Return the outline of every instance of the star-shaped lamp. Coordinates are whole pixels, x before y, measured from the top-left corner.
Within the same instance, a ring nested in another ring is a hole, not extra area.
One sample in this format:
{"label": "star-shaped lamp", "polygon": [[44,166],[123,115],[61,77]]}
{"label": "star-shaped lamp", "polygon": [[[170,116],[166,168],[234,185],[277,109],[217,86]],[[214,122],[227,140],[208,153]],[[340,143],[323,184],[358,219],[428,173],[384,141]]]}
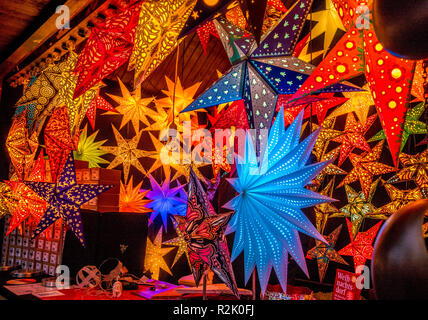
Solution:
{"label": "star-shaped lamp", "polygon": [[161,269],[165,271],[172,276],[172,272],[164,260],[164,256],[174,249],[173,247],[166,248],[162,248],[162,226],[156,235],[155,240],[154,238],[153,243],[148,236],[146,247],[146,253],[144,261],[144,268],[152,273],[151,278],[159,281],[159,274]]}
{"label": "star-shaped lamp", "polygon": [[24,183],[37,194],[48,203],[46,211],[34,232],[32,237],[33,239],[60,218],[69,226],[82,245],[85,245],[83,231],[83,227],[80,212],[80,206],[113,186],[109,185],[77,184],[73,156],[71,151],[56,184],[52,183],[25,181]]}

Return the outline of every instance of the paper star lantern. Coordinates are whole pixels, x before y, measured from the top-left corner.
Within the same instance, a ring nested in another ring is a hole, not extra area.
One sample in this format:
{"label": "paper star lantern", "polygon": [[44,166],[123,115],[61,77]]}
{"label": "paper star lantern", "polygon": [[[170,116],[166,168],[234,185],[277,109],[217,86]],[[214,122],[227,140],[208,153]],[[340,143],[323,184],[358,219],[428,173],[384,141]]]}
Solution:
{"label": "paper star lantern", "polygon": [[411,102],[418,101],[423,101],[425,100],[424,95],[424,79],[423,75],[424,73],[423,62],[424,61],[420,60],[416,62],[416,64],[415,71],[412,84],[411,90],[411,94],[415,97],[417,97]]}
{"label": "paper star lantern", "polygon": [[123,168],[124,176],[124,182],[128,181],[128,177],[131,165],[132,166],[145,175],[146,172],[139,160],[139,158],[148,156],[148,152],[138,149],[138,145],[142,132],[143,131],[138,132],[132,139],[125,139],[116,128],[114,125],[112,125],[113,131],[117,145],[118,146],[105,146],[103,145],[99,147],[101,151],[113,154],[115,157],[113,161],[109,165],[106,169],[113,169],[122,164]]}
{"label": "paper star lantern", "polygon": [[286,291],[288,252],[307,275],[307,269],[298,234],[299,231],[324,242],[321,235],[300,209],[334,200],[304,188],[329,162],[306,165],[318,135],[319,129],[299,144],[303,113],[285,130],[283,113],[282,108],[271,129],[260,167],[258,164],[251,136],[247,134],[246,146],[244,159],[237,159],[237,168],[238,178],[228,179],[239,195],[226,204],[225,208],[234,209],[235,213],[229,225],[229,232],[235,232],[232,261],[244,250],[245,279],[247,280],[256,266],[262,292],[265,292],[271,271],[273,267],[283,290]]}
{"label": "paper star lantern", "polygon": [[316,259],[318,268],[319,278],[321,283],[323,282],[328,265],[330,261],[348,265],[348,263],[338,254],[334,248],[337,240],[342,228],[342,224],[329,235],[324,237],[328,244],[318,240],[315,240],[316,246],[307,252],[306,258],[311,259]]}
{"label": "paper star lantern", "polygon": [[189,254],[187,248],[187,242],[185,238],[185,233],[179,228],[178,223],[174,221],[174,225],[176,233],[177,233],[177,237],[174,238],[163,242],[164,245],[172,246],[177,247],[177,251],[174,260],[172,264],[172,269],[174,266],[184,254],[186,258],[189,266],[191,269],[191,264]]}
{"label": "paper star lantern", "polygon": [[128,61],[133,50],[136,27],[139,19],[139,15],[142,2],[138,1],[128,8],[120,9],[118,13],[105,19],[105,21],[93,27],[84,48],[80,54],[74,71],[78,76],[73,98],[77,98]]}
{"label": "paper star lantern", "polygon": [[121,181],[120,187],[119,206],[119,212],[139,212],[141,213],[150,212],[152,211],[145,206],[151,201],[149,200],[143,199],[148,192],[148,190],[141,190],[142,181],[135,187],[133,187],[133,177],[131,176],[129,180],[128,184],[124,185]]}
{"label": "paper star lantern", "polygon": [[52,181],[55,182],[60,174],[71,150],[75,149],[72,136],[71,136],[67,112],[67,108],[65,106],[54,109],[54,110],[48,122],[44,131],[44,136],[47,154],[48,154],[51,172]]}
{"label": "paper star lantern", "polygon": [[[320,186],[324,180],[324,178],[328,175],[341,175],[346,174],[348,173],[331,162],[327,167],[320,172],[312,182],[313,183],[317,186]],[[317,161],[322,162],[332,160],[330,161],[335,161],[340,152],[340,147],[338,147],[328,152],[323,154]]]}
{"label": "paper star lantern", "polygon": [[388,219],[384,214],[374,212],[377,210],[373,204],[372,205],[372,200],[379,181],[381,179],[377,179],[371,186],[368,198],[367,199],[363,192],[358,192],[349,186],[345,184],[345,189],[348,201],[346,205],[340,209],[341,212],[335,214],[330,217],[345,217],[349,218],[352,225],[352,239],[354,239],[358,233],[365,218],[376,219]]}
{"label": "paper star lantern", "polygon": [[403,167],[396,175],[388,180],[387,183],[393,183],[401,181],[414,181],[419,188],[424,188],[428,187],[428,150],[426,150],[421,153],[414,155],[409,155],[404,153],[400,153],[399,160],[403,166]]}
{"label": "paper star lantern", "polygon": [[158,232],[153,242],[151,240],[148,236],[147,240],[146,249],[146,253],[144,261],[144,268],[152,273],[151,275],[151,279],[159,280],[159,273],[161,269],[167,272],[168,274],[172,275],[172,273],[165,261],[163,257],[175,248],[168,247],[170,248],[162,248],[162,226]]}
{"label": "paper star lantern", "polygon": [[337,165],[341,166],[345,160],[354,149],[354,148],[358,148],[364,151],[369,152],[371,151],[370,147],[364,137],[365,134],[370,128],[378,116],[375,114],[371,116],[367,119],[367,122],[363,124],[356,121],[353,113],[348,113],[346,121],[345,128],[342,135],[332,139],[332,141],[337,142],[342,144],[341,146],[339,160]]}
{"label": "paper star lantern", "polygon": [[216,27],[212,21],[208,21],[208,22],[197,28],[197,34],[199,38],[205,55],[207,55],[207,46],[211,36],[213,36],[217,38],[219,38]]}
{"label": "paper star lantern", "polygon": [[0,182],[0,219],[5,216],[9,214],[13,213],[19,200],[18,198],[14,197],[12,191],[10,187],[7,183],[3,182]]}
{"label": "paper star lantern", "polygon": [[24,183],[38,195],[45,200],[48,204],[46,211],[40,221],[32,236],[33,239],[60,218],[69,226],[82,245],[85,245],[83,232],[83,228],[80,213],[80,206],[113,186],[109,185],[77,184],[73,157],[70,153],[59,178],[57,183],[52,183],[25,181]]}
{"label": "paper star lantern", "polygon": [[342,21],[344,26],[348,31],[352,26],[356,24],[358,17],[363,18],[361,17],[365,13],[361,11],[359,15],[357,11],[358,6],[362,5],[363,6],[367,6],[369,10],[372,10],[372,6],[373,0],[331,0],[338,13]]}
{"label": "paper star lantern", "polygon": [[211,132],[214,133],[216,129],[227,129],[233,127],[237,129],[245,129],[243,130],[249,129],[248,123],[245,111],[245,106],[242,100],[238,100],[231,103],[229,107],[224,111],[218,115],[217,119],[212,119],[212,125],[210,129]]}
{"label": "paper star lantern", "polygon": [[[331,47],[331,46],[335,37],[339,30],[346,31],[339,16],[331,0],[325,0],[324,9],[316,12],[312,12],[310,16],[310,21],[312,25],[315,25],[311,28],[310,37],[311,39],[315,39],[323,34],[324,34],[323,49],[323,59]],[[307,42],[301,54],[307,54],[310,47],[309,42]]]}
{"label": "paper star lantern", "polygon": [[227,146],[223,146],[222,150],[221,151],[219,147],[213,145],[212,152],[212,160],[213,176],[215,177],[219,174],[222,169],[226,172],[230,172],[231,171],[230,158],[229,160],[227,156],[228,154],[228,150]]}
{"label": "paper star lantern", "polygon": [[136,87],[144,81],[153,71],[172,51],[176,46],[178,37],[187,19],[190,15],[195,4],[196,0],[161,0],[157,1],[146,1],[142,4],[138,23],[136,31],[134,48],[130,59],[129,66],[135,68],[134,85]]}
{"label": "paper star lantern", "polygon": [[[425,110],[425,106],[423,101],[416,106],[412,109],[408,110],[407,113],[401,138],[400,153],[404,148],[410,135],[415,134],[427,134],[427,124],[419,120]],[[381,140],[386,138],[385,132],[382,130],[380,131],[368,141],[376,141]]]}
{"label": "paper star lantern", "polygon": [[149,223],[153,223],[156,218],[160,215],[165,230],[167,230],[168,222],[168,217],[171,215],[184,215],[186,211],[186,206],[187,196],[183,189],[184,185],[179,184],[175,187],[170,188],[170,180],[168,176],[161,185],[150,175],[149,175],[151,186],[151,190],[146,194],[146,198],[152,200],[145,206],[152,210]]}
{"label": "paper star lantern", "polygon": [[366,62],[366,77],[370,87],[383,129],[385,133],[389,148],[393,158],[394,164],[398,167],[398,158],[401,142],[399,138],[403,135],[402,125],[405,120],[410,89],[409,79],[412,79],[415,62],[410,60],[400,59],[388,53],[383,47],[377,38],[373,30],[364,31],[364,53]]}
{"label": "paper star lantern", "polygon": [[[123,115],[119,130],[123,128],[124,125],[131,121],[135,132],[137,132],[141,129],[139,123],[140,121],[147,126],[149,126],[151,122],[147,119],[149,115],[155,115],[156,113],[154,110],[148,107],[155,97],[141,98],[141,87],[137,86],[134,92],[131,94],[122,81],[118,78],[120,89],[123,97],[108,94],[109,97],[119,104],[116,108],[116,111]],[[110,115],[115,113],[111,112],[107,112],[102,115]]]}
{"label": "paper star lantern", "polygon": [[232,23],[237,26],[241,29],[245,30],[246,28],[247,22],[239,6],[236,6],[226,12],[225,15],[226,19],[230,21]]}
{"label": "paper star lantern", "polygon": [[206,186],[206,192],[208,200],[211,201],[214,199],[215,194],[217,190],[221,180],[220,173],[219,173],[212,179],[211,180],[206,178],[203,180]]}
{"label": "paper star lantern", "polygon": [[89,168],[95,168],[100,167],[100,164],[108,164],[109,162],[100,156],[107,154],[99,148],[108,140],[96,141],[95,140],[98,134],[98,130],[92,134],[88,136],[87,133],[87,126],[85,126],[83,130],[80,134],[79,139],[77,150],[73,152],[74,159],[78,160],[87,161],[89,162]]}
{"label": "paper star lantern", "polygon": [[366,123],[370,106],[374,105],[373,97],[369,90],[367,84],[362,88],[369,91],[353,92],[343,92],[343,94],[348,100],[343,104],[334,110],[326,119],[330,119],[342,115],[353,112],[357,115],[358,120],[362,123]]}
{"label": "paper star lantern", "polygon": [[[339,211],[336,207],[336,206],[329,202],[325,202],[327,203],[322,203],[315,206],[314,207],[315,216],[316,222],[316,227],[318,231],[322,234],[324,231],[328,218]],[[320,192],[320,194],[326,196],[331,197],[332,195],[334,180],[330,180],[326,187]]]}
{"label": "paper star lantern", "polygon": [[353,256],[355,271],[359,265],[365,265],[366,260],[371,260],[373,252],[373,248],[372,244],[377,234],[382,223],[381,221],[367,231],[358,233],[353,240],[352,229],[352,225],[350,221],[346,219],[349,235],[351,242],[345,247],[338,251],[338,254],[344,256]]}
{"label": "paper star lantern", "polygon": [[391,172],[396,171],[396,169],[394,168],[379,162],[380,156],[382,152],[383,145],[383,141],[380,141],[372,150],[371,152],[366,152],[361,155],[351,154],[349,155],[353,168],[340,184],[339,183],[338,188],[346,184],[349,184],[355,181],[359,180],[364,194],[367,200],[369,198],[370,188],[372,184],[374,174],[375,175],[380,175]]}
{"label": "paper star lantern", "polygon": [[92,128],[94,131],[95,127],[96,111],[98,109],[107,111],[111,111],[117,113],[117,111],[103,98],[98,94],[94,100],[93,99],[86,113],[86,117],[87,117]]}
{"label": "paper star lantern", "polygon": [[417,188],[410,190],[401,190],[397,188],[390,184],[385,184],[384,186],[391,200],[391,202],[381,207],[376,211],[377,213],[390,215],[393,214],[401,208],[414,201],[419,200],[424,198],[421,189]]}
{"label": "paper star lantern", "polygon": [[339,137],[343,132],[335,129],[334,128],[336,120],[334,119],[328,119],[323,122],[321,126],[317,126],[316,124],[313,124],[313,130],[318,130],[316,129],[321,128],[318,138],[315,144],[313,149],[313,153],[316,157],[318,161],[321,161],[322,157],[326,154],[329,143],[333,138]]}
{"label": "paper star lantern", "polygon": [[192,270],[196,285],[199,286],[200,281],[204,272],[207,268],[211,269],[229,288],[235,295],[239,297],[238,291],[230,259],[228,248],[224,232],[227,224],[230,220],[231,212],[223,214],[216,214],[194,172],[191,169],[188,184],[188,191],[187,210],[186,217],[176,216],[178,227],[185,235]]}

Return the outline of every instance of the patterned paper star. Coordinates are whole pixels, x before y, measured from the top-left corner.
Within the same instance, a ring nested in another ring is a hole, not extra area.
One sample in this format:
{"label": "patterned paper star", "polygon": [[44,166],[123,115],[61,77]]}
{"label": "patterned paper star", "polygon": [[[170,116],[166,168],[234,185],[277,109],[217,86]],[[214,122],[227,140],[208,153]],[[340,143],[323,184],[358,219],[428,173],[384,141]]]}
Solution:
{"label": "patterned paper star", "polygon": [[117,113],[117,112],[110,103],[109,103],[103,98],[98,93],[97,95],[92,101],[86,113],[86,116],[93,130],[95,129],[96,111],[98,109],[106,111],[111,111]]}
{"label": "patterned paper star", "polygon": [[307,252],[306,259],[316,259],[317,261],[319,277],[321,284],[323,281],[330,261],[348,265],[348,263],[338,254],[334,248],[337,240],[342,228],[342,224],[329,235],[324,237],[328,244],[318,240],[315,240],[316,246]]}
{"label": "patterned paper star", "polygon": [[80,134],[79,139],[77,150],[73,152],[74,159],[78,160],[87,161],[89,162],[89,168],[95,168],[100,167],[100,164],[108,164],[109,162],[101,157],[102,155],[107,154],[99,148],[108,140],[95,141],[98,133],[98,130],[88,136],[87,133],[87,127],[86,125]]}
{"label": "patterned paper star", "polygon": [[365,197],[368,199],[374,175],[380,175],[391,172],[396,171],[394,167],[389,166],[379,162],[380,157],[382,152],[384,141],[380,141],[372,150],[371,152],[366,152],[361,155],[352,154],[348,155],[354,168],[351,171],[338,186],[338,188],[346,184],[349,184],[355,181],[359,180]]}
{"label": "patterned paper star", "polygon": [[391,200],[389,203],[379,208],[376,212],[381,213],[388,215],[394,214],[397,211],[411,202],[424,198],[421,189],[417,188],[410,190],[401,190],[389,184],[385,184],[384,186]]}
{"label": "patterned paper star", "polygon": [[168,274],[173,275],[170,269],[164,260],[164,256],[174,249],[170,247],[168,248],[162,248],[162,226],[158,232],[153,242],[151,240],[148,236],[147,238],[146,251],[144,262],[144,268],[152,273],[151,279],[159,280],[159,273],[160,269],[165,270]]}
{"label": "patterned paper star", "polygon": [[[329,165],[318,174],[312,182],[315,186],[320,186],[324,180],[326,176],[331,175],[343,175],[348,173],[336,165],[332,163],[329,164]],[[340,151],[340,147],[338,147],[328,152],[323,154],[317,161],[321,162],[330,160],[334,161],[337,157],[338,156]]]}
{"label": "patterned paper star", "polygon": [[371,185],[370,192],[368,198],[366,198],[363,192],[358,192],[349,186],[345,184],[345,189],[348,201],[348,202],[345,206],[341,208],[339,213],[335,213],[330,217],[345,217],[350,218],[352,226],[352,238],[353,240],[358,233],[365,218],[376,219],[387,219],[387,216],[376,212],[377,209],[375,207],[372,203],[373,197],[380,179],[378,179]]}
{"label": "patterned paper star", "polygon": [[[135,132],[139,132],[140,128],[139,122],[141,121],[145,126],[150,126],[150,121],[148,120],[148,116],[156,114],[154,110],[148,107],[155,97],[141,98],[141,87],[137,86],[134,92],[131,94],[127,88],[118,77],[118,80],[122,96],[117,96],[108,94],[113,100],[119,104],[116,108],[116,111],[123,115],[119,130],[122,129],[125,124],[131,121]],[[118,114],[113,112],[107,112],[102,115]]]}
{"label": "patterned paper star", "polygon": [[[322,234],[324,231],[328,218],[332,216],[334,214],[338,213],[339,210],[330,202],[326,202],[328,203],[322,203],[315,206],[314,207],[315,216],[316,222],[316,227],[318,231]],[[319,192],[320,194],[328,197],[332,197],[332,196],[334,181],[332,178],[323,190]]]}
{"label": "patterned paper star", "polygon": [[403,167],[396,175],[388,180],[387,183],[395,183],[401,181],[406,181],[413,180],[419,188],[424,188],[428,187],[428,150],[426,150],[421,153],[414,155],[409,155],[404,153],[400,153],[399,160]]}
{"label": "patterned paper star", "polygon": [[367,231],[358,233],[353,240],[352,229],[352,225],[350,221],[346,219],[349,235],[351,242],[345,247],[338,251],[338,254],[344,256],[353,256],[355,271],[359,265],[365,265],[366,260],[371,260],[373,252],[373,248],[372,244],[377,234],[382,223],[381,221]]}
{"label": "patterned paper star", "polygon": [[174,221],[174,225],[176,233],[177,233],[177,237],[174,238],[163,242],[164,245],[172,246],[177,247],[177,251],[173,262],[171,267],[173,268],[175,264],[176,264],[183,254],[184,254],[187,260],[189,266],[191,269],[191,265],[188,251],[187,246],[187,242],[185,238],[185,234],[178,226],[177,222]]}
{"label": "patterned paper star", "polygon": [[416,62],[415,72],[414,75],[411,90],[411,94],[417,98],[411,102],[418,101],[423,101],[425,100],[424,95],[425,92],[424,87],[424,79],[423,75],[424,71],[423,64],[423,60],[421,60]]}
{"label": "patterned paper star", "polygon": [[356,148],[360,149],[369,153],[371,150],[364,136],[365,134],[370,128],[378,116],[375,114],[371,116],[367,119],[366,123],[363,124],[356,121],[353,113],[348,113],[346,121],[345,128],[342,135],[332,139],[332,141],[337,142],[342,144],[341,146],[339,159],[338,164],[340,167],[352,151]]}
{"label": "patterned paper star", "polygon": [[80,212],[80,206],[105,191],[114,186],[110,185],[77,184],[73,156],[71,152],[65,164],[57,183],[53,183],[26,181],[24,183],[39,196],[47,202],[47,208],[32,236],[33,239],[60,218],[64,220],[65,224],[69,226],[75,235],[79,240],[83,246],[85,245],[82,222]]}
{"label": "patterned paper star", "polygon": [[141,213],[150,212],[152,211],[145,206],[150,202],[150,200],[144,199],[145,195],[150,191],[146,190],[141,190],[142,181],[134,187],[133,184],[133,177],[131,176],[128,183],[125,185],[121,182],[120,186],[119,205],[119,212],[139,212]]}
{"label": "patterned paper star", "polygon": [[118,146],[100,146],[99,148],[103,151],[115,155],[114,159],[109,165],[106,169],[112,169],[122,164],[123,168],[124,176],[124,181],[127,182],[130,169],[131,166],[135,167],[138,170],[145,176],[146,172],[139,160],[139,158],[148,156],[148,152],[138,149],[138,145],[142,132],[143,131],[138,132],[132,139],[125,139],[115,127],[112,123],[113,131],[117,145]]}
{"label": "patterned paper star", "polygon": [[213,21],[208,21],[201,26],[197,28],[197,34],[199,38],[205,55],[207,55],[207,46],[211,36],[213,36],[217,38],[219,38],[219,36],[214,24]]}
{"label": "patterned paper star", "polygon": [[343,132],[335,129],[334,128],[336,120],[334,119],[329,119],[324,121],[321,126],[313,124],[313,130],[318,130],[316,129],[321,128],[318,138],[315,144],[313,149],[313,153],[316,157],[318,161],[326,154],[329,143],[331,140],[343,134]]}
{"label": "patterned paper star", "polygon": [[18,203],[19,199],[15,196],[14,196],[10,187],[7,183],[3,182],[0,182],[0,219],[5,216],[13,213]]}

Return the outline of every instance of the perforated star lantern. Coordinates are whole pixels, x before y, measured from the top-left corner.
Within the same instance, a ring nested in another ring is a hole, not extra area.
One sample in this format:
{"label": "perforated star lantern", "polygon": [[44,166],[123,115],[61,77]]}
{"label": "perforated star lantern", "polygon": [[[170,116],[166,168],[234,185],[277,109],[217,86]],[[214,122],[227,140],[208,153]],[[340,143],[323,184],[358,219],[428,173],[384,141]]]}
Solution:
{"label": "perforated star lantern", "polygon": [[151,210],[145,206],[151,201],[144,198],[148,191],[149,190],[141,190],[142,181],[134,187],[133,182],[133,177],[131,176],[128,183],[126,185],[121,182],[120,186],[119,203],[119,212],[141,212],[139,213],[151,212]]}
{"label": "perforated star lantern", "polygon": [[[120,105],[116,106],[116,111],[123,115],[119,130],[123,128],[123,126],[129,122],[131,122],[136,133],[140,130],[140,121],[146,126],[150,126],[150,122],[148,116],[157,114],[153,109],[152,110],[149,106],[154,99],[153,97],[141,98],[141,87],[137,86],[134,92],[130,94],[130,92],[120,79],[118,77],[118,81],[122,95],[123,96],[107,95]],[[114,112],[107,112],[102,115],[108,115],[115,114]]]}
{"label": "perforated star lantern", "polygon": [[196,285],[199,286],[200,281],[205,270],[209,268],[227,285],[234,295],[239,297],[238,291],[231,263],[226,240],[224,232],[231,216],[231,212],[222,214],[217,214],[210,203],[199,181],[191,169],[188,184],[188,195],[186,216],[176,216],[176,220],[180,229],[185,235],[192,270]]}
{"label": "perforated star lantern", "polygon": [[[362,27],[365,27],[364,18],[370,19],[369,14],[372,9],[372,5],[373,1],[371,0],[331,0],[338,13],[343,23],[344,27],[348,30],[359,21],[362,25]],[[358,12],[357,9],[360,6],[365,6],[369,10],[361,10],[361,12]]]}
{"label": "perforated star lantern", "polygon": [[214,24],[212,21],[209,21],[202,25],[202,26],[198,27],[196,31],[203,49],[203,50],[206,56],[207,54],[207,46],[211,36],[218,38],[219,38],[219,36]]}
{"label": "perforated star lantern", "polygon": [[13,213],[19,200],[15,197],[13,195],[12,191],[10,187],[7,183],[3,182],[0,182],[0,219],[5,216],[9,214]]}
{"label": "perforated star lantern", "polygon": [[177,44],[178,37],[187,19],[190,15],[197,0],[159,0],[155,1],[151,0],[143,2],[136,31],[134,48],[130,59],[129,66],[135,68],[134,85],[136,87],[144,81],[156,68],[173,50]]}
{"label": "perforated star lantern", "polygon": [[[339,211],[335,205],[329,202],[325,202],[327,203],[322,203],[315,206],[314,207],[316,226],[317,230],[322,234],[323,233],[328,220],[332,215],[338,213]],[[322,195],[330,197],[332,196],[333,190],[334,181],[333,179],[328,182],[327,186],[319,193]]]}
{"label": "perforated star lantern", "polygon": [[85,245],[83,231],[83,227],[80,214],[80,206],[105,191],[114,186],[110,185],[77,184],[73,156],[70,152],[57,183],[53,183],[26,181],[24,183],[39,196],[47,202],[47,208],[32,236],[33,239],[51,225],[58,219],[62,218],[65,224],[69,226],[72,231],[82,244]]}
{"label": "perforated star lantern", "polygon": [[424,101],[424,91],[425,93],[424,86],[424,79],[423,75],[424,71],[423,64],[423,60],[420,60],[416,62],[415,72],[414,75],[411,90],[411,94],[416,98],[411,102],[418,101]]}
{"label": "perforated star lantern", "polygon": [[99,149],[107,140],[95,141],[98,134],[98,130],[88,136],[87,131],[87,127],[86,125],[80,134],[79,139],[77,150],[73,152],[74,159],[78,160],[87,161],[89,164],[89,168],[95,168],[100,167],[100,164],[108,164],[109,162],[100,156],[107,154]]}
{"label": "perforated star lantern", "polygon": [[352,225],[350,221],[346,219],[349,235],[351,242],[345,247],[338,251],[338,254],[344,256],[353,256],[355,271],[359,265],[365,265],[366,260],[372,260],[373,248],[372,244],[380,228],[382,221],[381,221],[367,231],[358,233],[353,240],[352,229]]}
{"label": "perforated star lantern", "polygon": [[133,5],[123,9],[119,9],[118,13],[105,19],[105,21],[93,27],[84,48],[80,54],[74,70],[78,77],[74,94],[75,99],[127,62],[131,55],[133,49],[136,29],[139,17],[142,1],[136,1]]}
{"label": "perforated star lantern", "polygon": [[[347,174],[348,173],[333,163],[330,163],[327,167],[320,172],[312,182],[315,186],[320,186],[324,180],[326,176],[330,176],[341,175]],[[338,147],[328,152],[323,154],[320,158],[317,158],[317,161],[328,161],[330,160],[335,161],[338,156],[340,151],[340,147]]]}
{"label": "perforated star lantern", "polygon": [[156,235],[155,239],[153,241],[147,236],[146,253],[144,263],[144,268],[152,273],[151,275],[151,279],[159,280],[160,269],[165,270],[168,274],[172,275],[171,271],[164,259],[164,256],[174,249],[170,247],[166,248],[162,248],[162,226]]}
{"label": "perforated star lantern", "polygon": [[95,129],[96,114],[96,110],[98,109],[106,111],[111,111],[117,113],[117,112],[110,103],[109,103],[103,98],[98,94],[92,101],[87,111],[86,112],[86,116],[93,130]]}
{"label": "perforated star lantern", "polygon": [[244,258],[245,278],[247,281],[256,267],[262,292],[266,290],[272,266],[283,289],[286,292],[288,254],[290,254],[302,270],[307,274],[307,269],[298,233],[302,232],[321,241],[325,240],[300,209],[334,200],[304,188],[308,183],[331,162],[308,164],[309,157],[320,130],[318,130],[299,143],[303,113],[299,114],[295,121],[285,131],[283,110],[281,109],[271,129],[266,148],[259,166],[257,160],[251,136],[247,134],[244,158],[236,160],[238,178],[228,179],[239,195],[226,204],[226,208],[236,210],[229,225],[229,232],[235,232],[232,256],[232,261],[244,250]]}
{"label": "perforated star lantern", "polygon": [[151,190],[146,194],[146,198],[152,201],[146,204],[146,207],[152,210],[149,223],[152,224],[158,216],[160,216],[165,230],[167,230],[168,224],[168,217],[172,215],[185,215],[187,196],[183,189],[184,185],[177,184],[177,187],[171,187],[169,176],[165,179],[161,186],[150,174],[149,177],[151,185]]}
{"label": "perforated star lantern", "polygon": [[411,190],[401,190],[397,188],[390,184],[385,184],[384,186],[391,200],[389,203],[381,207],[375,211],[379,214],[391,215],[398,211],[401,208],[414,201],[419,200],[424,198],[422,192],[420,188],[416,188]]}
{"label": "perforated star lantern", "polygon": [[318,240],[315,240],[316,246],[307,252],[306,259],[316,259],[317,263],[320,282],[323,282],[328,266],[330,261],[348,265],[348,263],[338,254],[334,248],[342,228],[342,224],[329,235],[324,237],[328,244]]}
{"label": "perforated star lantern", "polygon": [[396,175],[388,180],[387,183],[394,183],[402,181],[414,181],[419,188],[424,188],[428,187],[428,149],[418,154],[412,155],[401,153],[399,157],[399,160],[403,167]]}
{"label": "perforated star lantern", "polygon": [[371,152],[366,152],[361,155],[351,154],[349,155],[353,168],[340,184],[339,183],[338,188],[345,185],[353,182],[359,180],[364,194],[367,200],[369,197],[370,189],[373,180],[373,176],[377,175],[381,175],[387,173],[397,171],[394,167],[389,166],[379,162],[384,142],[380,141],[372,150]]}
{"label": "perforated star lantern", "polygon": [[99,146],[100,150],[109,153],[113,154],[115,156],[114,160],[109,163],[108,169],[113,169],[120,165],[123,165],[124,181],[126,182],[128,181],[128,177],[131,166],[135,167],[139,171],[143,174],[146,174],[146,172],[139,160],[139,158],[148,156],[148,152],[138,149],[138,145],[142,132],[143,131],[138,132],[133,138],[129,139],[125,139],[116,128],[114,125],[112,125],[113,131],[117,145],[118,146]]}
{"label": "perforated star lantern", "polygon": [[174,225],[177,236],[177,237],[174,238],[163,242],[164,245],[172,246],[177,247],[177,251],[174,259],[172,265],[172,269],[174,266],[184,254],[186,258],[189,266],[191,269],[191,265],[188,251],[187,246],[187,242],[185,238],[185,233],[178,227],[178,223],[174,221]]}
{"label": "perforated star lantern", "polygon": [[370,186],[370,193],[367,199],[363,192],[359,192],[355,191],[351,186],[345,185],[345,189],[348,201],[346,205],[340,209],[340,212],[334,214],[330,217],[346,217],[350,219],[352,226],[352,239],[354,239],[359,231],[363,222],[365,218],[374,219],[388,219],[385,215],[380,213],[376,213],[376,207],[372,203],[373,197],[380,179],[378,179]]}

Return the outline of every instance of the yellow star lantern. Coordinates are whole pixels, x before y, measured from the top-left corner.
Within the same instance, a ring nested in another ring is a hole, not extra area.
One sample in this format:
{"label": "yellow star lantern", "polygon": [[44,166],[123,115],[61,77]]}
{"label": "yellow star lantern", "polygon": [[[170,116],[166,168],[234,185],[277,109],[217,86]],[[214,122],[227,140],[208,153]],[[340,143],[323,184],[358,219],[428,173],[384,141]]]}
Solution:
{"label": "yellow star lantern", "polygon": [[135,68],[134,83],[135,87],[142,83],[165,58],[170,54],[177,44],[177,39],[190,14],[192,13],[196,0],[152,0],[143,2],[136,31],[134,48],[129,63],[129,68]]}
{"label": "yellow star lantern", "polygon": [[171,251],[175,249],[171,247],[167,248],[162,248],[162,226],[158,232],[153,242],[151,241],[149,237],[147,238],[146,253],[144,264],[145,269],[152,273],[151,279],[159,280],[159,273],[161,269],[172,275],[171,271],[165,261],[163,257]]}
{"label": "yellow star lantern", "polygon": [[125,139],[112,124],[113,132],[118,146],[100,146],[99,148],[103,151],[115,155],[114,159],[109,165],[106,169],[112,169],[122,164],[123,166],[124,177],[124,181],[127,182],[130,169],[131,166],[133,166],[137,169],[143,174],[147,174],[145,170],[139,161],[139,158],[148,156],[148,152],[138,149],[138,145],[142,132],[138,132],[132,139]]}
{"label": "yellow star lantern", "polygon": [[370,106],[374,106],[374,101],[371,93],[369,89],[367,84],[362,88],[367,91],[355,92],[343,92],[343,95],[349,100],[334,110],[327,118],[328,119],[334,118],[351,112],[355,112],[358,118],[360,123],[366,123]]}
{"label": "yellow star lantern", "polygon": [[[157,112],[149,107],[150,103],[154,100],[155,97],[141,98],[141,87],[137,86],[135,90],[132,94],[130,92],[120,79],[118,77],[118,80],[122,96],[107,95],[120,105],[116,107],[116,111],[123,115],[119,130],[123,128],[124,125],[131,121],[135,132],[139,132],[139,122],[141,121],[145,126],[149,126],[150,124],[148,116],[153,117],[157,115]],[[102,114],[104,115],[117,115],[116,112],[109,111]]]}
{"label": "yellow star lantern", "polygon": [[14,197],[11,189],[10,186],[3,182],[0,182],[0,218],[4,217],[5,215],[13,213],[19,201],[18,197]]}
{"label": "yellow star lantern", "polygon": [[177,235],[177,237],[163,242],[164,245],[172,246],[177,247],[177,251],[174,260],[172,264],[172,268],[176,264],[183,254],[186,256],[189,266],[191,266],[190,263],[189,254],[187,248],[187,243],[185,239],[185,236],[181,229],[177,227],[177,224],[174,220],[174,224]]}
{"label": "yellow star lantern", "polygon": [[[339,212],[335,205],[334,206],[331,202],[327,202],[315,206],[314,209],[316,220],[316,227],[318,231],[322,234],[324,231],[328,218],[335,214]],[[330,180],[326,187],[320,192],[318,192],[322,195],[326,196],[331,197],[333,189],[334,179]]]}
{"label": "yellow star lantern", "polygon": [[388,183],[394,183],[402,181],[407,181],[412,180],[420,188],[428,188],[428,149],[423,152],[415,155],[409,155],[402,152],[399,156],[399,160],[404,167],[393,177],[386,182]]}
{"label": "yellow star lantern", "polygon": [[385,184],[384,186],[391,200],[391,202],[383,206],[376,211],[377,213],[381,213],[389,215],[394,214],[398,210],[406,205],[411,202],[422,199],[423,197],[421,190],[417,188],[410,190],[401,190],[389,184]]}
{"label": "yellow star lantern", "polygon": [[145,207],[146,204],[151,201],[144,198],[148,191],[140,192],[142,181],[135,187],[133,187],[133,177],[131,176],[129,180],[128,184],[124,185],[121,181],[120,189],[119,206],[119,212],[138,212],[143,213],[153,211],[150,209]]}

